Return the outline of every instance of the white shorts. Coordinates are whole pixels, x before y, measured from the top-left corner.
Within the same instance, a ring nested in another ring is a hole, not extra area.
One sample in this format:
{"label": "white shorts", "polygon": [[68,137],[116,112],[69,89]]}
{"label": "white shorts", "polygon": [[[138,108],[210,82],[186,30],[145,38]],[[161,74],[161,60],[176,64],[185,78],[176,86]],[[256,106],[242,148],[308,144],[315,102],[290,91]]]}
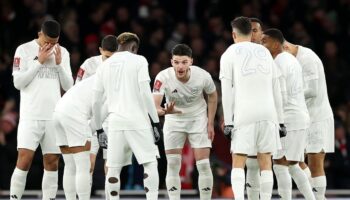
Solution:
{"label": "white shorts", "polygon": [[56,144],[55,134],[53,126],[53,120],[30,120],[20,119],[18,128],[17,143],[17,149],[21,148],[28,149],[35,151],[40,143],[43,156],[44,154],[59,154],[61,153],[59,148]]}
{"label": "white shorts", "polygon": [[304,128],[303,130],[299,130],[287,131],[287,136],[281,138],[282,149],[278,150],[273,156],[273,159],[280,159],[284,157],[285,156],[287,161],[293,161],[304,162],[304,154],[306,145],[307,133],[307,132]]}
{"label": "white shorts", "polygon": [[190,144],[192,148],[201,148],[212,147],[212,141],[208,137],[208,132],[207,127],[208,123],[207,116],[202,118],[191,121],[177,121],[165,120],[163,129],[164,137],[164,142],[165,150],[176,149],[182,149],[187,138],[188,138]]}
{"label": "white shorts", "polygon": [[335,144],[334,140],[335,136],[334,129],[334,121],[333,117],[323,121],[317,122],[312,123],[309,128],[308,131],[306,150],[306,153],[319,153],[323,151],[323,152],[328,153],[334,152],[334,148]]}
{"label": "white shorts", "polygon": [[237,154],[256,155],[256,153],[275,153],[279,149],[281,149],[281,145],[279,135],[279,126],[273,122],[267,121],[262,121],[252,124],[248,125],[239,127],[233,130],[233,136],[231,142],[231,152]]}
{"label": "white shorts", "polygon": [[[97,133],[96,132],[92,135],[91,144],[90,154],[97,155],[100,146],[99,145],[97,137]],[[108,137],[108,122],[105,120],[102,125],[104,131],[107,135]],[[106,159],[107,157],[107,153],[106,149],[103,149],[103,159]]]}
{"label": "white shorts", "polygon": [[89,125],[87,119],[85,123],[74,118],[58,112],[54,112],[53,117],[55,130],[56,132],[56,142],[57,146],[66,146],[70,147],[85,146],[86,142],[91,140],[92,135],[91,133],[91,129]]}
{"label": "white shorts", "polygon": [[132,160],[132,153],[134,154],[139,164],[142,164],[150,162],[156,161],[159,154],[158,147],[154,143],[154,138],[151,129],[141,130],[113,130],[110,128],[108,136],[108,144],[107,155],[108,153],[107,166],[110,167],[120,167],[130,165]]}

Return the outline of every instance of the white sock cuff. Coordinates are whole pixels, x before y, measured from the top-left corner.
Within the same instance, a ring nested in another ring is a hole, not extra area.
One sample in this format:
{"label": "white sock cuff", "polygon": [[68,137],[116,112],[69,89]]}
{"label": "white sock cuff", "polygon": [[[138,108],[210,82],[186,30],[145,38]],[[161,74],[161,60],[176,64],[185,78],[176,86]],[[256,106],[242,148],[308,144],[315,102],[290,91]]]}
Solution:
{"label": "white sock cuff", "polygon": [[257,159],[251,158],[247,158],[246,163],[247,168],[250,169],[259,169],[259,164]]}
{"label": "white sock cuff", "polygon": [[180,160],[181,162],[182,156],[181,154],[167,154],[166,156],[167,160]]}
{"label": "white sock cuff", "polygon": [[327,183],[326,176],[320,176],[312,178],[313,183],[313,187],[326,187],[327,185]]}
{"label": "white sock cuff", "polygon": [[262,171],[261,172],[260,183],[274,182],[273,181],[273,174],[271,170],[264,170]]}
{"label": "white sock cuff", "polygon": [[196,165],[206,164],[210,164],[209,158],[205,159],[204,159],[196,161]]}
{"label": "white sock cuff", "polygon": [[[288,166],[287,166],[276,164],[273,165],[273,171],[274,169],[275,173],[284,172],[282,171],[287,171],[288,173]],[[266,169],[265,171],[267,171]]]}
{"label": "white sock cuff", "polygon": [[58,176],[58,170],[56,171],[48,171],[44,169],[44,175],[50,177],[54,177]]}
{"label": "white sock cuff", "polygon": [[232,177],[238,178],[245,179],[245,176],[244,169],[240,168],[233,168],[231,172],[231,177]]}
{"label": "white sock cuff", "polygon": [[17,168],[15,168],[13,173],[19,176],[27,176],[28,172],[29,171],[24,171],[16,167]]}

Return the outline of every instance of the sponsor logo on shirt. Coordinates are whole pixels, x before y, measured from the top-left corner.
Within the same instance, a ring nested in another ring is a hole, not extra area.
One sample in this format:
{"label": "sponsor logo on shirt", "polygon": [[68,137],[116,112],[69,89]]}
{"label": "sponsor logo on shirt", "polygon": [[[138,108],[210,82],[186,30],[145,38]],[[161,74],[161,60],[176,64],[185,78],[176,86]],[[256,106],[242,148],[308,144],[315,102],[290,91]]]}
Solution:
{"label": "sponsor logo on shirt", "polygon": [[52,67],[50,67],[44,66],[46,67],[41,67],[37,76],[39,77],[37,78],[44,79],[58,79],[58,73],[56,69]]}
{"label": "sponsor logo on shirt", "polygon": [[20,68],[20,57],[15,57],[13,61],[13,71],[18,71]]}
{"label": "sponsor logo on shirt", "polygon": [[162,82],[158,80],[156,80],[154,84],[153,92],[154,91],[155,92],[159,92],[162,85]]}

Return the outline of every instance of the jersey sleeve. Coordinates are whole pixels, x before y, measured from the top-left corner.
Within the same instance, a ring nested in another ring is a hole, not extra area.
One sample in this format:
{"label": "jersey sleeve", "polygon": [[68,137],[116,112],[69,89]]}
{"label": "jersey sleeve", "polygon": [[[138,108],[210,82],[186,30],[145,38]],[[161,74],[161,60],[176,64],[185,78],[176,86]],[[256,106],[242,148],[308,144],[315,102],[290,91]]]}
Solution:
{"label": "jersey sleeve", "polygon": [[206,94],[210,94],[214,92],[215,92],[216,88],[215,84],[211,76],[208,72],[205,72],[204,79],[204,90]]}
{"label": "jersey sleeve", "polygon": [[95,91],[104,92],[103,81],[102,83],[103,79],[103,66],[102,66],[98,68],[96,72],[96,74],[94,88],[93,88]]}
{"label": "jersey sleeve", "polygon": [[89,60],[85,60],[84,62],[80,67],[77,74],[76,81],[75,83],[77,83],[84,79],[86,75],[87,72],[85,71],[87,71],[86,66],[88,65],[87,62]]}
{"label": "jersey sleeve", "polygon": [[150,78],[148,68],[148,63],[147,61],[143,56],[141,60],[141,65],[138,72],[138,82],[141,82],[146,81],[150,82]]}
{"label": "jersey sleeve", "polygon": [[165,84],[166,79],[163,72],[165,71],[163,71],[161,72],[156,76],[153,87],[153,94],[159,94],[164,95],[165,93]]}
{"label": "jersey sleeve", "polygon": [[234,81],[233,72],[233,63],[231,59],[224,53],[221,57],[220,62],[220,72],[219,76],[220,80],[224,79],[231,80],[232,85]]}
{"label": "jersey sleeve", "polygon": [[305,82],[312,80],[318,79],[319,78],[318,73],[318,64],[317,60],[313,59],[311,60],[309,60],[303,64],[303,78]]}

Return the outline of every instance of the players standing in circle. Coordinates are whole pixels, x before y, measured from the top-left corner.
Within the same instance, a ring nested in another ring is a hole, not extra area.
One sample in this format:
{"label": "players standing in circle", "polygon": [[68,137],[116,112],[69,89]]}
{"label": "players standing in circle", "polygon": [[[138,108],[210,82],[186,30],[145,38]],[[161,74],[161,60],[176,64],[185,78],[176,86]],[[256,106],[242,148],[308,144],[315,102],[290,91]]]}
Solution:
{"label": "players standing in circle", "polygon": [[329,102],[323,64],[319,57],[310,49],[299,45],[295,45],[285,41],[284,44],[284,49],[294,55],[302,67],[303,75],[304,93],[307,107],[310,116],[311,124],[308,130],[308,138],[306,148],[308,163],[309,168],[304,164],[301,165],[305,172],[310,178],[313,189],[317,200],[325,200],[325,195],[327,183],[324,167],[325,154],[334,152],[334,122],[333,113]]}
{"label": "players standing in circle", "polygon": [[[142,56],[136,55],[140,41],[136,34],[125,32],[117,36],[118,46],[117,52],[99,66],[97,70],[96,75],[93,109],[98,134],[103,134],[100,112],[102,105],[101,95],[106,92],[106,98],[109,116],[108,125],[109,131],[108,136],[107,165],[108,169],[107,176],[107,188],[110,200],[119,199],[120,187],[120,173],[123,166],[131,164],[131,155],[134,154],[138,162],[144,166],[144,184],[147,200],[156,200],[158,197],[159,180],[157,166],[157,156],[159,156],[158,148],[155,144],[154,134],[157,133],[157,128],[159,125],[159,120],[149,84],[150,80],[148,69],[148,61]],[[154,127],[151,126],[150,118],[152,119]]]}
{"label": "players standing in circle", "polygon": [[285,90],[282,90],[284,101],[284,120],[288,134],[284,137],[281,137],[282,149],[273,155],[274,163],[273,168],[277,179],[278,187],[278,192],[282,199],[292,199],[292,177],[298,188],[307,200],[314,200],[315,198],[307,176],[300,167],[298,163],[304,161],[304,151],[306,146],[307,134],[306,130],[309,126],[310,122],[309,114],[307,110],[303,89],[302,69],[299,63],[295,57],[289,53],[283,51],[283,46],[284,38],[282,33],[277,29],[268,29],[263,33],[262,44],[267,48],[268,48],[274,59],[276,64],[279,68],[285,81]]}
{"label": "players standing in circle", "polygon": [[16,167],[12,175],[10,190],[10,199],[17,200],[21,199],[25,188],[27,174],[32,162],[35,151],[40,143],[43,155],[44,172],[42,184],[43,200],[55,199],[57,190],[58,178],[58,164],[60,151],[55,142],[55,135],[53,131],[52,116],[56,103],[61,97],[61,88],[66,91],[73,85],[73,80],[71,71],[69,54],[67,50],[58,44],[60,32],[60,24],[54,20],[47,20],[42,24],[40,32],[38,34],[38,38],[19,46],[16,51],[13,64],[13,73],[14,85],[20,92],[21,99],[20,106],[20,118],[17,137],[18,145],[18,155]]}
{"label": "players standing in circle", "polygon": [[[283,112],[282,101],[278,70],[270,53],[265,47],[251,42],[252,29],[249,18],[243,17],[237,17],[231,22],[233,39],[235,43],[229,47],[221,57],[220,64],[220,77],[222,89],[222,99],[225,125],[224,132],[227,137],[231,139],[232,164],[231,181],[232,186],[235,195],[235,199],[239,200],[244,199],[244,195],[245,177],[244,168],[247,156],[257,152],[257,156],[261,172],[260,179],[260,199],[271,199],[273,184],[273,178],[271,158],[271,154],[275,152],[280,145],[279,141],[279,124],[283,124]],[[234,95],[231,94],[234,88]],[[234,120],[231,119],[234,113]]]}
{"label": "players standing in circle", "polygon": [[[187,138],[194,150],[194,154],[199,175],[198,183],[200,195],[200,199],[204,200],[211,199],[213,183],[213,177],[209,160],[211,144],[214,139],[214,119],[217,107],[217,92],[212,78],[210,74],[197,66],[193,66],[192,52],[191,48],[184,44],[178,44],[172,50],[172,57],[171,62],[172,66],[160,72],[156,77],[153,89],[153,94],[159,115],[165,115],[164,134],[164,142],[167,159],[167,167],[166,184],[170,200],[179,200],[181,191],[181,183],[179,174],[181,166],[181,159],[182,149]],[[161,104],[165,94],[166,100],[166,106],[162,109]],[[208,96],[208,106],[204,98],[203,92]]]}

